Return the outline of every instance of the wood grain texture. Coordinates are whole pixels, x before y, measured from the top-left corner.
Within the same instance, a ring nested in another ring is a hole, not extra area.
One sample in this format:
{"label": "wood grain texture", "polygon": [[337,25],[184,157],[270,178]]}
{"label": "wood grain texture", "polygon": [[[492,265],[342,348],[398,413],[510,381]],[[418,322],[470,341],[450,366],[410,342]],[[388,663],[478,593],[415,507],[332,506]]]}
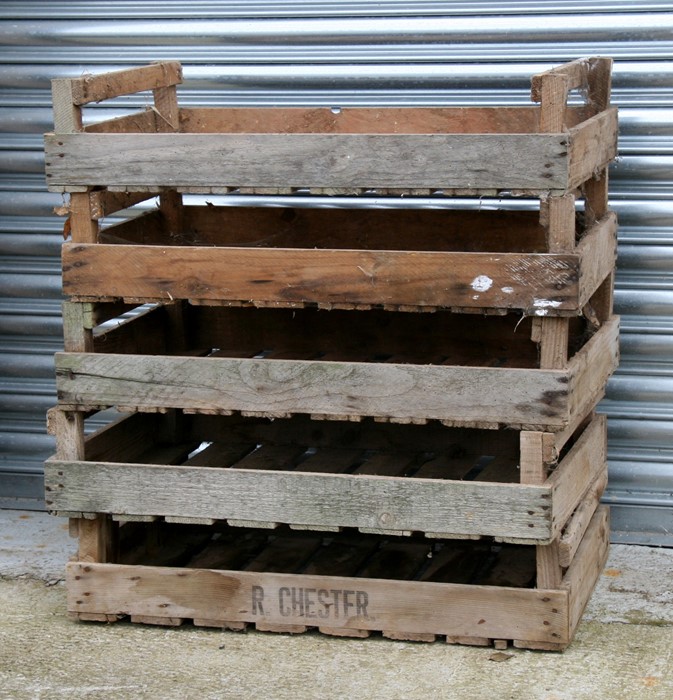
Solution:
{"label": "wood grain texture", "polygon": [[[48,186],[54,188],[77,186],[124,186],[130,190],[146,187],[250,186],[259,187],[407,187],[491,189],[502,188],[531,191],[566,190],[568,177],[568,156],[565,136],[556,134],[487,134],[483,135],[463,134],[395,135],[367,134],[103,134],[80,133],[76,134],[47,134],[45,138]],[[592,171],[600,164],[593,162],[587,165]]]}
{"label": "wood grain texture", "polygon": [[586,416],[595,406],[598,401],[603,395],[607,381],[619,364],[619,317],[613,316],[610,320],[604,323],[601,328],[573,357],[569,366],[568,388],[570,396],[569,407],[571,416],[579,415]]}
{"label": "wood grain texture", "polygon": [[586,492],[587,485],[593,483],[607,468],[607,421],[605,415],[597,415],[584,431],[546,483],[552,492],[551,503],[553,515],[553,538],[557,537],[565,526]]}
{"label": "wood grain texture", "polygon": [[566,568],[570,566],[580,544],[598,507],[608,481],[607,467],[592,484],[586,492],[582,500],[568,522],[559,541],[559,555],[561,566]]}
{"label": "wood grain texture", "polygon": [[581,258],[579,285],[579,304],[582,308],[591,298],[606,278],[613,272],[617,255],[617,218],[613,212],[608,212],[606,216],[589,229],[579,242],[576,251]]}
{"label": "wood grain texture", "polygon": [[580,125],[569,130],[568,134],[569,142],[569,171],[568,190],[579,186],[606,167],[617,155],[618,118],[616,108],[610,108],[585,121]]}
{"label": "wood grain texture", "polygon": [[[68,610],[73,613],[104,613],[214,619],[268,624],[326,626],[333,628],[439,634],[455,637],[515,638],[541,642],[568,641],[568,592],[449,584],[255,572],[73,563],[67,565]],[[290,605],[292,590],[310,591],[309,605],[295,606]],[[318,590],[332,596],[330,606],[318,605]],[[334,591],[340,593],[340,604],[334,605]],[[344,607],[343,591],[350,592]]]}
{"label": "wood grain texture", "polygon": [[105,513],[236,520],[253,518],[258,521],[299,524],[309,526],[356,527],[386,532],[400,530],[441,533],[443,537],[467,534],[492,535],[531,542],[548,541],[551,536],[548,488],[482,482],[333,474],[247,469],[225,469],[96,462],[63,462],[56,460],[47,463],[47,478],[54,510],[83,511],[100,511]]}
{"label": "wood grain texture", "polygon": [[[204,439],[211,445],[188,460],[189,447],[158,445],[158,436],[166,432],[168,417],[134,414],[98,431],[86,440],[86,458],[49,460],[45,471],[51,509],[70,512],[102,512],[125,517],[154,516],[196,522],[220,520],[239,521],[252,518],[264,528],[281,522],[309,529],[351,527],[382,533],[423,531],[435,537],[493,536],[522,543],[551,542],[585,493],[584,483],[605,467],[605,421],[601,417],[588,427],[549,480],[537,486],[518,486],[516,469],[509,477],[501,472],[508,460],[516,464],[514,441],[489,441],[490,433],[443,429],[445,451],[430,459],[423,450],[433,446],[425,439],[437,431],[414,430],[421,441],[413,451],[394,452],[391,444],[384,453],[363,452],[363,446],[377,444],[369,438],[358,447],[320,448],[306,459],[306,446],[316,439],[305,432],[300,443],[284,425],[279,430],[280,443],[257,421],[260,431],[193,434],[186,444],[197,445]],[[542,434],[523,431],[521,463],[525,462],[523,438]],[[484,469],[484,454],[496,455]],[[175,455],[180,455],[179,466],[169,466]],[[344,438],[334,433],[335,444],[342,444]],[[413,476],[403,476],[402,471],[412,467]],[[542,450],[536,450],[537,461],[541,463]],[[58,411],[59,416],[82,415]],[[470,449],[470,439],[480,447]],[[264,446],[254,449],[261,439]],[[222,426],[232,422],[219,420]]]}
{"label": "wood grain texture", "polygon": [[82,105],[93,102],[98,102],[115,97],[178,84],[182,82],[182,69],[179,63],[174,61],[168,61],[142,67],[109,72],[97,75],[89,75],[68,80],[72,84],[73,104]]}
{"label": "wood grain texture", "polygon": [[[344,362],[141,356],[59,353],[55,356],[59,401],[65,406],[128,406],[299,413],[334,415],[386,416],[396,418],[426,418],[457,421],[490,421],[498,423],[537,424],[548,426],[550,431],[561,430],[569,420],[567,372],[556,371],[447,366],[422,366],[387,363],[354,363]],[[605,373],[591,381],[605,380]]]}
{"label": "wood grain texture", "polygon": [[582,616],[584,610],[599,577],[606,563],[609,549],[609,507],[601,505],[596,511],[590,522],[588,529],[562,582],[562,589],[568,591],[570,603],[568,610],[569,616],[569,632],[572,636]]}
{"label": "wood grain texture", "polygon": [[550,314],[578,310],[579,258],[572,254],[550,255],[541,254],[390,251],[376,251],[193,247],[187,246],[67,245],[63,247],[64,293],[81,297],[95,296],[155,299],[248,300],[284,303],[313,302],[324,303],[396,304],[416,306],[517,308],[539,313],[541,303],[546,303],[545,312]]}

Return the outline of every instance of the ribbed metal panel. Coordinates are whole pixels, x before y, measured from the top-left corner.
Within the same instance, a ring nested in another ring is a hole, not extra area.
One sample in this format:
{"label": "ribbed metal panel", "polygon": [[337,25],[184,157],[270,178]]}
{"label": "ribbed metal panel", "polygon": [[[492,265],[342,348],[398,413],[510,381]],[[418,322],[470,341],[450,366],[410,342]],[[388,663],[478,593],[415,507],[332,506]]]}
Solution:
{"label": "ribbed metal panel", "polygon": [[[384,1],[256,1],[244,3],[224,0],[146,2],[119,0],[115,3],[35,0],[0,4],[0,222],[0,506],[41,495],[41,462],[53,447],[44,430],[44,411],[54,403],[51,356],[60,344],[59,220],[51,213],[62,199],[45,191],[41,134],[52,127],[49,79],[114,69],[160,59],[178,59],[184,64],[185,83],[180,89],[183,105],[384,105],[521,104],[528,101],[529,75],[571,58],[600,54],[615,57],[613,101],[620,107],[620,158],[611,171],[611,203],[621,223],[616,305],[622,316],[622,364],[603,405],[610,418],[610,488],[606,497],[613,505],[616,539],[673,544],[673,284],[673,1],[654,0]],[[97,110],[100,116],[111,117],[144,103],[136,97]],[[360,206],[382,205],[380,201],[359,199],[341,203]],[[304,205],[336,205],[334,200],[305,200]],[[532,203],[518,200],[511,206],[528,207]],[[437,204],[419,199],[417,207]]]}

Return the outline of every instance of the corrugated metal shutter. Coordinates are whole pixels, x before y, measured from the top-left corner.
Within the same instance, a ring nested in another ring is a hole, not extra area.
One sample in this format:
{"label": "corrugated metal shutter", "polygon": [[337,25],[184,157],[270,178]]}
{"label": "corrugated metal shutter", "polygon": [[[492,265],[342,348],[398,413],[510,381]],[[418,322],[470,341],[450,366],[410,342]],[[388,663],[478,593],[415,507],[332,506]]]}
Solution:
{"label": "corrugated metal shutter", "polygon": [[614,101],[621,109],[620,159],[612,171],[612,204],[621,220],[616,306],[623,319],[622,364],[603,405],[610,418],[610,486],[606,499],[613,504],[614,539],[673,544],[673,301],[673,1],[595,0],[444,1],[384,0],[374,3],[355,0],[337,3],[330,0],[231,2],[223,0],[145,2],[141,1],[2,2],[0,17],[4,63],[0,69],[0,256],[0,333],[3,337],[0,370],[0,504],[13,505],[20,498],[39,498],[41,490],[41,461],[53,447],[43,428],[45,410],[54,403],[51,355],[60,345],[59,267],[60,223],[51,213],[61,198],[45,192],[41,134],[51,127],[49,79],[140,64],[151,60],[176,59],[184,63],[186,83],[181,89],[181,102],[193,105],[385,105],[514,104],[528,101],[528,76],[559,62],[586,55],[607,55],[615,57]]}

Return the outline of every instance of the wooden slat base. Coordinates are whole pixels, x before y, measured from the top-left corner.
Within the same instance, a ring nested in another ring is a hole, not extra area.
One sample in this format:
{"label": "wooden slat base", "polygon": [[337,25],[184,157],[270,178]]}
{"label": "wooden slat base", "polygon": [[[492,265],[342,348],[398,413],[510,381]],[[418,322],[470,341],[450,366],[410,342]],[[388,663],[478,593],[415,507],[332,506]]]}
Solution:
{"label": "wooden slat base", "polygon": [[519,546],[496,548],[486,544],[445,541],[433,550],[421,540],[403,541],[361,536],[323,539],[286,532],[272,536],[252,530],[244,538],[221,531],[218,540],[230,538],[220,561],[222,568],[191,568],[190,561],[204,561],[202,553],[193,553],[180,568],[145,565],[69,563],[67,567],[68,611],[83,619],[111,620],[128,614],[134,622],[173,625],[189,619],[201,625],[226,627],[252,625],[261,630],[295,634],[315,627],[329,634],[362,637],[377,631],[389,638],[431,642],[439,636],[451,643],[504,646],[510,641],[518,648],[561,650],[571,642],[574,631],[608,554],[608,508],[600,506],[559,589],[549,590],[502,585],[501,573],[518,550],[530,550],[530,578],[534,577],[534,548]]}

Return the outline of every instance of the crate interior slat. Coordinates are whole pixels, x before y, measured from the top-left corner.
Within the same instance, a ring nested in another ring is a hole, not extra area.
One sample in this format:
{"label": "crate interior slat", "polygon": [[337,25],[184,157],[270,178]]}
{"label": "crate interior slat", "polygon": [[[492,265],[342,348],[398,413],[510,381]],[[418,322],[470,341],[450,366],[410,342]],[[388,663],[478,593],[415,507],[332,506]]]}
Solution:
{"label": "crate interior slat", "polygon": [[120,563],[139,563],[150,566],[182,566],[190,568],[282,573],[359,578],[533,588],[535,579],[535,548],[525,545],[494,544],[488,541],[443,540],[431,541],[415,538],[398,538],[347,532],[324,535],[294,531],[284,527],[271,531],[220,526],[213,528],[162,523],[126,523],[120,527]]}
{"label": "crate interior slat", "polygon": [[[325,439],[315,425],[300,418],[269,420],[220,417],[208,422],[208,429],[203,430],[196,416],[185,415],[180,436],[170,437],[160,421],[172,418],[147,414],[144,433],[136,427],[138,415],[127,418],[131,430],[129,445],[125,444],[122,433],[116,436],[121,448],[119,454],[104,452],[105,461],[136,464],[163,464],[231,469],[304,472],[435,479],[469,480],[518,483],[518,433],[511,431],[504,433],[473,429],[462,430],[429,425],[419,426],[409,434],[411,440],[405,444],[402,426],[365,421],[339,435],[333,424],[327,426],[326,433],[334,435]],[[94,437],[86,458],[95,459],[100,439]],[[394,436],[398,430],[402,437],[399,444]],[[391,438],[391,444],[385,445],[386,435]]]}
{"label": "crate interior slat", "polygon": [[[536,133],[539,129],[539,110],[535,107],[518,107],[362,108],[329,109],[325,108],[181,108],[180,113],[180,130],[189,133],[376,133],[385,134],[464,133]],[[567,110],[567,126],[575,125],[587,117],[588,111],[585,107],[573,107]]]}
{"label": "crate interior slat", "polygon": [[536,253],[546,251],[545,230],[536,211],[520,211],[408,209],[359,209],[338,208],[318,209],[283,207],[276,208],[246,207],[186,206],[182,217],[183,227],[177,232],[169,231],[160,211],[156,211],[104,228],[100,235],[100,242],[108,244],[227,246],[259,248],[352,249],[362,250],[504,252]]}
{"label": "crate interior slat", "polygon": [[[219,306],[188,306],[184,310],[185,345],[178,350],[170,350],[172,327],[161,308],[156,308],[153,314],[128,320],[122,324],[109,323],[105,330],[94,334],[94,350],[101,353],[168,354],[201,357],[363,362],[482,367],[535,368],[538,361],[538,346],[531,338],[531,318],[512,313],[500,316],[480,317],[477,324],[473,315],[436,312],[429,318],[423,315],[375,309],[366,314],[355,314],[345,311],[323,311],[316,309],[255,309]],[[592,330],[582,316],[570,320],[570,354],[579,350],[590,337]]]}

